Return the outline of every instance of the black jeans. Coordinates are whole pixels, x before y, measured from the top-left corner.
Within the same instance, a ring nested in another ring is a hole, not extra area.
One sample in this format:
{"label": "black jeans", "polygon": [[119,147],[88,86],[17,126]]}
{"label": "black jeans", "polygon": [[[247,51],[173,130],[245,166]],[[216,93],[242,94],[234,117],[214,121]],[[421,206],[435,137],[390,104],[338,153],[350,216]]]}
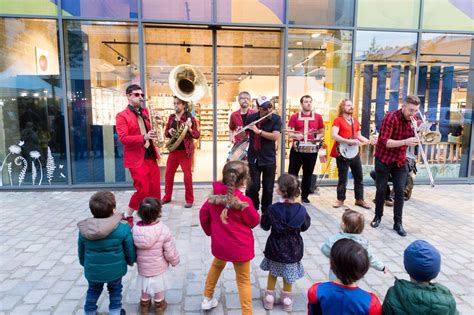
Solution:
{"label": "black jeans", "polygon": [[[386,193],[385,198],[386,200],[390,200],[392,198],[390,197],[391,191],[390,186],[391,185],[387,184],[386,189]],[[371,178],[375,181],[374,182],[376,181],[376,174],[375,170],[372,170],[370,173]],[[390,175],[387,182],[392,182],[392,179]]]}
{"label": "black jeans", "polygon": [[349,160],[339,156],[336,158],[336,162],[338,170],[337,198],[338,200],[343,201],[346,199],[346,187],[348,179],[348,171],[350,167],[353,176],[354,182],[354,192],[356,200],[363,200],[364,198],[363,176],[360,155],[358,154],[357,156]]}
{"label": "black jeans", "polygon": [[302,168],[303,170],[303,175],[301,185],[302,198],[307,198],[310,192],[311,180],[314,169],[317,159],[318,153],[303,153],[297,152],[292,148],[290,151],[288,173],[298,177],[299,170]]}
{"label": "black jeans", "polygon": [[[276,165],[275,164],[259,166],[253,163],[249,163],[249,167],[251,182],[246,191],[246,195],[251,198],[254,206],[258,212],[260,202],[259,199],[259,194],[260,186],[262,183],[262,190],[261,209],[262,213],[266,211],[268,207],[272,204],[273,193],[274,183],[275,183]],[[261,181],[262,175],[263,177]]]}
{"label": "black jeans", "polygon": [[404,192],[408,171],[408,167],[406,164],[401,167],[397,166],[396,161],[388,165],[383,164],[378,158],[375,158],[376,184],[376,202],[375,215],[378,217],[383,217],[383,212],[384,202],[386,194],[386,188],[389,176],[391,176],[393,182],[394,198],[394,223],[402,223],[402,218],[404,199]]}

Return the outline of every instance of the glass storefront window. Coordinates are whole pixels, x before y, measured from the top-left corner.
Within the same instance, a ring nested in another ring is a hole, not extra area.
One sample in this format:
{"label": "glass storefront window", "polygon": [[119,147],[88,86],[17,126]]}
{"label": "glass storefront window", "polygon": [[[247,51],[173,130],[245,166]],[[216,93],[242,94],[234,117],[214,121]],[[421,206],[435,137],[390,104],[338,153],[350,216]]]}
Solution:
{"label": "glass storefront window", "polygon": [[308,0],[292,0],[288,2],[289,24],[318,25],[353,26],[354,22],[354,0],[324,0],[320,1]]}
{"label": "glass storefront window", "polygon": [[[63,16],[97,17],[102,18],[138,18],[138,9],[137,0],[102,0],[98,1],[94,0],[62,0],[61,3],[63,12]],[[53,0],[55,3],[57,0]]]}
{"label": "glass storefront window", "polygon": [[474,6],[472,0],[424,0],[423,5],[423,29],[444,30],[474,31]]}
{"label": "glass storefront window", "polygon": [[137,26],[133,24],[106,22],[96,22],[64,21],[64,35],[66,62],[67,89],[73,183],[108,183],[123,182],[127,180],[128,176],[123,167],[123,149],[118,138],[115,128],[115,115],[127,106],[128,102],[125,96],[125,90],[128,85],[133,83],[140,84],[138,48],[138,33]]}
{"label": "glass storefront window", "polygon": [[420,0],[409,0],[397,1],[391,0],[387,1],[371,0],[359,0],[358,3],[357,22],[358,26],[366,27],[389,28],[396,28],[401,29],[409,28],[413,29],[418,28],[419,24],[420,6]]}
{"label": "glass storefront window", "polygon": [[[193,66],[205,76],[207,84],[195,86],[196,90],[204,90],[204,96],[200,99],[195,101],[190,112],[196,119],[202,136],[194,142],[195,151],[192,169],[193,175],[193,181],[213,181],[213,142],[212,133],[213,124],[212,115],[213,110],[212,91],[212,31],[205,29],[166,28],[153,26],[146,26],[145,31],[146,58],[146,89],[149,100],[147,106],[161,115],[166,124],[168,117],[174,112],[173,93],[170,87],[169,76],[172,69],[181,64],[188,64]],[[162,176],[164,176],[168,154],[165,149],[161,148],[162,155],[159,163]],[[177,172],[175,182],[183,182],[183,173]]]}
{"label": "glass storefront window", "polygon": [[62,92],[58,43],[58,31],[57,22],[52,20],[44,20],[9,18],[0,18],[0,53],[3,59],[0,68],[0,186],[24,186],[28,185],[41,186],[56,184],[67,184],[67,168],[64,133],[64,118],[65,114],[62,109]]}
{"label": "glass storefront window", "polygon": [[454,178],[467,176],[467,168],[469,163],[470,131],[472,127],[472,100],[468,100],[468,86],[473,86],[474,75],[472,69],[474,62],[470,57],[474,50],[474,35],[423,33],[422,38],[420,56],[418,84],[418,94],[421,100],[420,110],[426,117],[427,121],[433,124],[430,130],[438,130],[441,134],[441,141],[436,144],[425,145],[425,150],[431,165],[432,172],[438,177]]}
{"label": "glass storefront window", "polygon": [[[416,47],[417,37],[416,33],[365,31],[357,31],[354,79],[354,100],[355,112],[361,124],[361,132],[366,138],[379,131],[382,119],[386,113],[397,110],[403,99],[409,94],[414,93],[414,71],[416,55]],[[373,147],[367,146],[361,148],[361,154],[365,178],[373,167]],[[419,168],[424,168],[420,164]]]}
{"label": "glass storefront window", "polygon": [[[325,141],[328,148],[332,147],[330,132],[332,121],[335,117],[335,107],[340,100],[349,97],[350,91],[351,65],[352,37],[352,31],[340,30],[324,30],[290,29],[288,37],[288,70],[287,85],[286,126],[288,126],[288,121],[292,114],[301,110],[300,99],[303,95],[310,95],[313,99],[313,110],[322,116],[325,124]],[[315,173],[322,174],[328,162],[335,163],[324,159],[324,150],[320,150],[320,162],[316,162]],[[286,165],[287,165],[292,142],[287,137],[286,142]],[[331,178],[337,174],[328,174]]]}
{"label": "glass storefront window", "polygon": [[156,20],[181,21],[206,22],[211,22],[213,9],[212,6],[212,0],[195,0],[191,1],[185,0],[176,0],[172,1],[166,0],[142,0],[142,15],[143,19]]}
{"label": "glass storefront window", "polygon": [[262,1],[250,0],[241,0],[237,1],[229,0],[217,0],[217,22],[234,23],[247,23],[270,24],[281,24],[285,22],[284,10],[285,0],[266,0]]}
{"label": "glass storefront window", "polygon": [[[232,147],[229,129],[229,121],[231,113],[240,109],[238,94],[242,91],[248,91],[252,99],[250,103],[254,110],[257,110],[255,101],[260,94],[271,97],[277,113],[281,116],[283,106],[279,102],[280,88],[280,80],[279,71],[281,51],[281,32],[277,30],[253,31],[242,29],[240,30],[223,30],[217,32],[217,78],[217,129],[218,133],[217,146],[217,164],[218,178],[221,178],[221,171],[225,163],[229,151]],[[277,174],[279,171],[280,153],[277,151]]]}
{"label": "glass storefront window", "polygon": [[57,15],[58,11],[57,2],[48,0],[2,0],[0,3],[0,14],[17,14],[40,15]]}

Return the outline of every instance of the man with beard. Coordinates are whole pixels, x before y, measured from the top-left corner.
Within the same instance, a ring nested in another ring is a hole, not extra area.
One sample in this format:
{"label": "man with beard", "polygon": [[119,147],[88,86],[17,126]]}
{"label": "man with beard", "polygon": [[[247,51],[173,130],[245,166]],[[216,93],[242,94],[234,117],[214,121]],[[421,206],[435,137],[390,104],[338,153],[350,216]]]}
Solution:
{"label": "man with beard", "polygon": [[133,84],[126,88],[126,94],[129,104],[126,109],[118,113],[116,117],[116,128],[119,139],[124,147],[124,167],[129,169],[136,191],[132,196],[129,202],[129,208],[126,215],[126,219],[131,226],[133,225],[133,211],[138,210],[138,206],[145,197],[152,197],[160,199],[161,194],[160,187],[160,171],[157,162],[159,155],[153,141],[156,139],[156,132],[151,129],[148,110],[142,107],[144,100],[144,95],[140,86]]}
{"label": "man with beard", "polygon": [[333,207],[336,208],[343,206],[346,198],[346,188],[348,177],[348,171],[350,167],[354,180],[355,205],[362,207],[366,209],[371,209],[370,205],[364,200],[364,192],[362,166],[359,153],[353,158],[349,159],[343,156],[339,153],[338,146],[341,144],[353,145],[358,146],[362,144],[366,144],[370,142],[368,139],[361,135],[359,121],[353,117],[353,105],[351,101],[347,99],[343,99],[338,105],[338,116],[334,121],[332,127],[332,137],[335,141],[334,145],[331,152],[331,157],[335,157],[338,170],[337,199]]}
{"label": "man with beard", "polygon": [[[257,100],[258,112],[250,115],[246,118],[246,125],[249,125],[249,138],[248,161],[251,181],[249,186],[247,186],[246,195],[250,197],[256,210],[258,210],[260,205],[263,214],[272,203],[273,191],[275,181],[276,167],[276,142],[279,138],[281,133],[281,117],[275,113],[270,114],[273,106],[270,98],[265,96],[260,96]],[[262,197],[260,203],[259,196],[259,192],[262,185]]]}
{"label": "man with beard", "polygon": [[191,116],[189,104],[175,96],[174,101],[175,113],[170,115],[165,130],[165,136],[169,138],[173,137],[181,125],[186,124],[188,127],[187,133],[182,141],[174,151],[170,152],[166,163],[165,184],[165,194],[162,201],[162,205],[171,202],[174,182],[174,178],[178,167],[180,165],[184,175],[185,197],[185,208],[192,208],[194,200],[192,177],[192,163],[194,152],[194,146],[193,139],[198,139],[200,135],[195,118]]}
{"label": "man with beard", "polygon": [[407,234],[402,225],[402,216],[404,200],[404,192],[408,171],[406,153],[409,146],[414,146],[418,144],[417,138],[415,137],[411,119],[414,118],[419,109],[420,100],[417,96],[408,95],[401,108],[396,111],[389,113],[383,118],[381,126],[375,154],[376,188],[376,200],[375,216],[370,225],[375,228],[380,225],[383,214],[383,209],[387,183],[389,176],[392,176],[393,188],[395,194],[394,203],[394,224],[393,228],[401,237]]}
{"label": "man with beard", "polygon": [[308,198],[310,191],[311,179],[317,159],[318,153],[317,144],[313,142],[322,138],[324,133],[324,124],[322,116],[312,111],[313,103],[313,98],[309,95],[303,95],[300,100],[301,110],[291,116],[288,123],[289,135],[293,142],[290,152],[288,173],[293,175],[298,178],[298,174],[301,168],[303,169],[303,174],[301,186],[301,199],[303,204],[311,204]]}
{"label": "man with beard", "polygon": [[247,134],[243,132],[237,135],[235,133],[242,129],[247,117],[251,114],[255,113],[254,109],[250,108],[251,100],[250,92],[245,91],[239,92],[238,98],[240,109],[232,113],[230,117],[229,124],[229,128],[231,132],[231,140],[234,145],[247,138],[248,138]]}

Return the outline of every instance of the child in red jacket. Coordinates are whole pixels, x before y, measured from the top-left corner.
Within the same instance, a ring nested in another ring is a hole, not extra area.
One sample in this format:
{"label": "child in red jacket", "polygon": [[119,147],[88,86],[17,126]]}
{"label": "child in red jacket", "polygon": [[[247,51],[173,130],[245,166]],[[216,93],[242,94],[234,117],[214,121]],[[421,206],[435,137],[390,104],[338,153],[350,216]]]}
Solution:
{"label": "child in red jacket", "polygon": [[254,258],[254,240],[252,229],[259,224],[260,216],[254,207],[250,198],[244,195],[240,190],[247,182],[249,178],[249,170],[247,164],[241,161],[230,161],[224,166],[222,182],[213,182],[213,192],[200,210],[200,223],[206,235],[211,236],[211,248],[214,259],[209,271],[205,284],[204,297],[201,307],[204,310],[209,310],[217,306],[218,302],[213,296],[215,287],[221,273],[227,262],[232,262],[236,273],[236,278],[242,310],[242,314],[252,314],[252,293],[250,279],[250,260]]}

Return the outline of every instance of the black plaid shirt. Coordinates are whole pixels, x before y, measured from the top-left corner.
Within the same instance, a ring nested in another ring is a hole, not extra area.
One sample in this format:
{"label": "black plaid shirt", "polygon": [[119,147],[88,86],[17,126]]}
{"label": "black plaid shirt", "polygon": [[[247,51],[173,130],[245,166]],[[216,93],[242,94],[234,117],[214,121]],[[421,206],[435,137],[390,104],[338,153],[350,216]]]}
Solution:
{"label": "black plaid shirt", "polygon": [[379,159],[383,164],[388,165],[396,161],[398,167],[402,167],[406,162],[406,158],[407,146],[404,146],[392,148],[387,148],[386,145],[388,140],[403,140],[414,136],[414,133],[411,121],[407,121],[402,114],[402,109],[389,113],[383,118],[376,148],[375,157]]}

